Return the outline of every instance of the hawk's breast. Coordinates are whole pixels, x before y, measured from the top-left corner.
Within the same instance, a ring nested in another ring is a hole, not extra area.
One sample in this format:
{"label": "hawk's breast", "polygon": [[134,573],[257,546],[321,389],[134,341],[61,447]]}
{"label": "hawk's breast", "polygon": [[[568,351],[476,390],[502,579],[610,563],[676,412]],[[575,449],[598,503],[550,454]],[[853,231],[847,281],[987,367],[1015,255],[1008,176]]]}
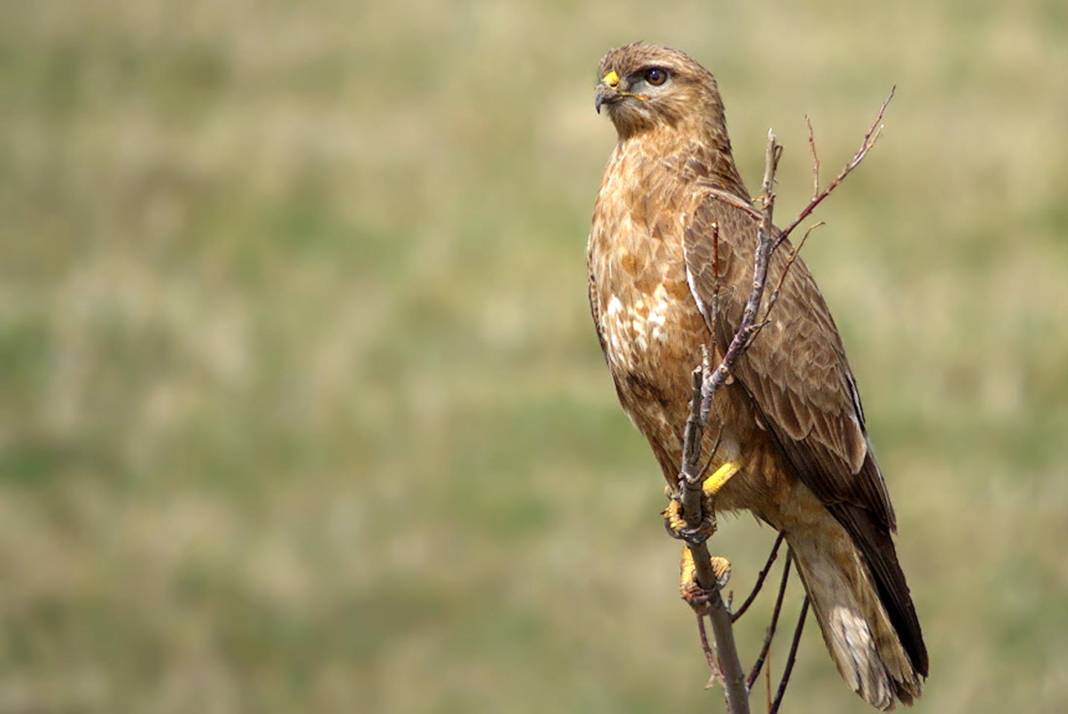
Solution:
{"label": "hawk's breast", "polygon": [[636,184],[609,174],[599,196],[590,243],[591,294],[608,364],[624,407],[644,432],[675,432],[675,422],[684,421],[689,394],[689,373],[700,358],[700,348],[707,338],[707,330],[686,281],[682,241],[682,215],[669,193],[655,196],[625,188]]}

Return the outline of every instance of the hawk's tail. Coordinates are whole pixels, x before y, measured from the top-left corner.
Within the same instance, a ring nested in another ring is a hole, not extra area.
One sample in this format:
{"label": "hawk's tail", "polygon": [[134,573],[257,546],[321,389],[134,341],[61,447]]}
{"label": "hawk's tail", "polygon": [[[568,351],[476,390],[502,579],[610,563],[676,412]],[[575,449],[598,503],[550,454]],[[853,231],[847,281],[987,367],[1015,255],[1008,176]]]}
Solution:
{"label": "hawk's tail", "polygon": [[841,675],[850,687],[873,706],[885,711],[893,708],[897,702],[909,704],[921,695],[923,679],[926,674],[926,657],[914,665],[881,600],[863,556],[843,527],[827,512],[824,517],[809,528],[799,529],[786,535],[827,646]]}

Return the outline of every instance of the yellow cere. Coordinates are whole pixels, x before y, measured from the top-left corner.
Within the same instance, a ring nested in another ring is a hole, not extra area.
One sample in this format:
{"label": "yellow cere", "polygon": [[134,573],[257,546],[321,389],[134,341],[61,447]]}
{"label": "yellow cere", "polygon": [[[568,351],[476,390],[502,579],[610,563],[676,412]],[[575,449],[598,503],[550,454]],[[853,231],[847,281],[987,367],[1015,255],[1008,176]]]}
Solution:
{"label": "yellow cere", "polygon": [[618,85],[619,81],[619,77],[616,71],[612,70],[607,73],[603,76],[602,81],[606,85],[614,87]]}

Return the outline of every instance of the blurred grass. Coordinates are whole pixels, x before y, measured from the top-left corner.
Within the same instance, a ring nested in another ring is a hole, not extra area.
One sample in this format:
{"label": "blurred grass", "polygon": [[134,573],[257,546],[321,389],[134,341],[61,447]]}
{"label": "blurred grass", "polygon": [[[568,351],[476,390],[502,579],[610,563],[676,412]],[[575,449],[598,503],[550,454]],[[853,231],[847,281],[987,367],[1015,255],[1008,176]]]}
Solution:
{"label": "blurred grass", "polygon": [[[584,254],[591,204],[614,134],[592,111],[593,68],[604,49],[640,37],[686,48],[718,74],[742,171],[755,182],[768,125],[786,142],[781,215],[798,208],[810,185],[802,113],[812,115],[828,173],[848,157],[890,83],[900,87],[881,146],[821,214],[831,223],[806,249],[847,341],[901,522],[900,546],[932,651],[932,679],[917,712],[1064,711],[1068,706],[1068,566],[1060,547],[1067,537],[1068,357],[1068,141],[1068,13],[1061,2],[811,3],[805,9],[670,3],[449,3],[55,2],[7,4],[0,30],[0,357],[0,712],[475,712],[709,711],[719,695],[707,694],[690,618],[674,593],[676,547],[661,534],[659,478],[645,446],[618,409],[585,312]],[[865,711],[835,675],[814,627],[808,629],[791,693],[794,711]],[[735,560],[737,588],[746,589],[771,535],[746,517],[724,524],[717,547]],[[751,657],[764,622],[767,603],[739,629]]]}

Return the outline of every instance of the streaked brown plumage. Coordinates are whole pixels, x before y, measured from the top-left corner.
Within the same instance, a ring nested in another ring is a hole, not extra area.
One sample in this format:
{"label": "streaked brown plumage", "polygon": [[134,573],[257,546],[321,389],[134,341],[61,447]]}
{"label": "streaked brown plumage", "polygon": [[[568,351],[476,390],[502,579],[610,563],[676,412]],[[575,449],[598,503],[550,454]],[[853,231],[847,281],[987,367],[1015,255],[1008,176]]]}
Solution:
{"label": "streaked brown plumage", "polygon": [[[738,324],[751,282],[756,220],[747,212],[711,195],[710,187],[751,201],[733,159],[720,96],[714,77],[684,52],[637,42],[611,51],[601,60],[596,98],[598,111],[605,105],[619,135],[596,202],[588,249],[589,295],[596,330],[622,405],[649,442],[668,484],[675,484],[681,460],[681,443],[690,394],[689,374],[700,358],[701,346],[711,342],[720,355]],[[799,258],[786,276],[773,319],[738,363],[732,380],[717,396],[705,454],[722,429],[712,469],[729,460],[743,466],[715,497],[716,511],[748,509],[787,536],[831,655],[846,682],[872,705],[885,710],[919,696],[929,667],[921,631],[891,537],[896,518],[868,440],[858,391],[833,319],[808,268]],[[712,224],[718,225],[721,276],[718,313],[713,312]],[[769,286],[779,283],[788,250],[775,252],[769,268]]]}

